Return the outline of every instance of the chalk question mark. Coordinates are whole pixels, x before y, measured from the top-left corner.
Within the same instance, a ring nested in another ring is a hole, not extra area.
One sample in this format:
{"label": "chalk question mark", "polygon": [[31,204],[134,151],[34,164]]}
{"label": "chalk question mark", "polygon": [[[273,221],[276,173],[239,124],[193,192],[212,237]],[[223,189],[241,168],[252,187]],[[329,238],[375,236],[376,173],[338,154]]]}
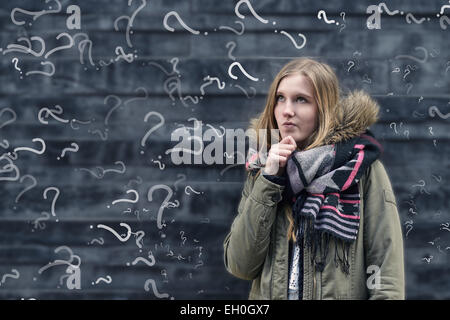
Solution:
{"label": "chalk question mark", "polygon": [[133,189],[131,189],[126,191],[127,195],[129,193],[133,193],[135,195],[135,199],[120,199],[112,201],[112,204],[115,205],[116,203],[123,202],[133,203],[137,203],[139,199],[139,195],[137,191]]}
{"label": "chalk question mark", "polygon": [[11,270],[12,274],[5,274],[3,275],[1,280],[1,284],[4,284],[7,278],[16,279],[18,279],[20,276],[20,274],[18,270],[14,269]]}
{"label": "chalk question mark", "polygon": [[241,19],[245,19],[245,16],[240,13],[239,10],[240,6],[245,3],[249,9],[253,16],[261,22],[265,24],[269,23],[268,22],[268,20],[264,19],[257,14],[251,4],[249,0],[241,0],[236,4],[235,9],[235,14]]}
{"label": "chalk question mark", "polygon": [[[106,278],[100,277],[95,281],[95,284],[97,284],[102,281],[108,284],[110,284],[112,282],[112,278],[108,275],[107,274]],[[94,282],[92,282],[92,285],[94,285]]]}
{"label": "chalk question mark", "polygon": [[162,215],[164,210],[168,205],[169,201],[173,194],[173,192],[171,188],[166,185],[160,184],[151,187],[148,192],[148,200],[150,203],[153,199],[153,192],[158,189],[162,189],[166,190],[168,194],[167,195],[161,205],[158,211],[157,218],[157,225],[158,229],[162,229],[163,225],[162,224]]}
{"label": "chalk question mark", "polygon": [[188,186],[185,187],[185,194],[189,195],[191,194],[187,191],[190,190],[195,193],[197,194],[204,193],[202,192],[195,191],[192,187],[188,185]]}
{"label": "chalk question mark", "polygon": [[19,193],[15,200],[16,203],[18,203],[20,197],[26,192],[30,190],[36,186],[37,184],[37,180],[31,175],[27,175],[29,174],[22,176],[20,179],[20,184],[21,182],[22,184],[26,177],[27,178],[32,180],[32,185],[28,186],[22,191]]}
{"label": "chalk question mark", "polygon": [[[66,152],[70,152],[69,151],[73,152],[77,152],[79,149],[79,147],[77,143],[71,143],[72,148],[68,147],[69,148],[64,148],[62,152],[61,157],[64,157]],[[57,160],[60,160],[60,157],[57,157]]]}
{"label": "chalk question mark", "polygon": [[17,66],[18,60],[19,62],[18,57],[17,59],[16,57],[12,59],[12,63],[14,63],[14,66],[16,70],[20,71],[20,74],[22,74],[21,69]]}
{"label": "chalk question mark", "polygon": [[348,68],[347,72],[350,72],[350,70],[353,66],[354,68],[355,63],[354,62],[350,60],[349,62],[348,60],[348,65],[350,65],[350,64],[352,65]]}
{"label": "chalk question mark", "polygon": [[[168,298],[169,296],[169,294],[165,293],[159,293],[155,282],[153,279],[149,279],[145,281],[144,287],[145,291],[149,292],[149,284],[151,285],[154,295],[158,298]],[[171,297],[172,300],[175,298]]]}
{"label": "chalk question mark", "polygon": [[[158,112],[154,111],[150,111],[152,112],[147,113],[144,118],[144,122],[147,122],[149,117],[150,117],[153,115],[159,118],[160,120],[160,122],[149,130],[144,136],[141,140],[141,146],[144,147],[146,141],[152,132],[153,132],[159,128],[164,125],[165,121],[164,117]],[[140,152],[143,153],[143,151]]]}
{"label": "chalk question mark", "polygon": [[195,30],[186,25],[179,15],[176,11],[169,11],[165,16],[163,20],[163,24],[166,30],[167,30],[174,33],[175,29],[168,25],[167,21],[170,16],[174,16],[183,27],[185,29],[191,33],[196,35],[200,33],[198,30]]}
{"label": "chalk question mark", "polygon": [[339,22],[337,22],[334,20],[328,20],[326,16],[326,12],[324,10],[320,10],[318,13],[317,17],[319,20],[323,18],[326,23],[329,24],[336,23],[334,24],[339,25]]}
{"label": "chalk question mark", "polygon": [[252,76],[247,73],[239,62],[234,62],[229,66],[228,71],[228,75],[233,79],[237,80],[239,78],[233,74],[232,75],[232,71],[233,67],[238,66],[242,73],[248,78],[253,81],[259,81],[259,79]]}
{"label": "chalk question mark", "polygon": [[[54,187],[49,187],[45,189],[43,195],[44,199],[47,199],[47,192],[52,190],[56,192],[55,196],[52,201],[51,210],[51,212],[52,216],[56,216],[55,213],[55,205],[56,201],[59,196],[60,192],[58,188]],[[56,219],[56,222],[58,222],[58,219]]]}
{"label": "chalk question mark", "polygon": [[130,226],[126,223],[120,223],[120,226],[124,227],[127,229],[127,233],[126,236],[123,237],[116,232],[115,230],[108,226],[102,224],[98,224],[97,227],[98,228],[102,228],[107,230],[114,234],[114,235],[119,241],[124,242],[125,242],[130,238],[131,234],[131,230]]}

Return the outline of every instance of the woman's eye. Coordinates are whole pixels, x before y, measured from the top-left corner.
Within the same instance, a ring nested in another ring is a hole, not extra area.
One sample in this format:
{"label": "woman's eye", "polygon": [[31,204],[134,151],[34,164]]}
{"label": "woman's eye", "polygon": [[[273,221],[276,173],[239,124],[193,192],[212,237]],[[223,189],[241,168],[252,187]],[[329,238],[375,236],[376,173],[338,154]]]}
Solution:
{"label": "woman's eye", "polygon": [[278,95],[276,99],[278,101],[284,101],[284,97],[282,95]]}
{"label": "woman's eye", "polygon": [[300,101],[305,101],[306,103],[306,99],[303,98],[303,97],[299,97],[295,100],[302,102]]}

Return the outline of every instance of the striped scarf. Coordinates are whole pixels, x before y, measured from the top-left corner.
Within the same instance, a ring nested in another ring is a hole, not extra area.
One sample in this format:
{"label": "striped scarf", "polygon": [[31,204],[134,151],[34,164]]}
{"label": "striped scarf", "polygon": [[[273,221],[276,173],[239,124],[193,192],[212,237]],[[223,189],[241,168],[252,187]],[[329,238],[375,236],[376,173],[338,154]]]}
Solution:
{"label": "striped scarf", "polygon": [[[360,202],[360,196],[358,188],[358,181],[367,169],[382,154],[382,147],[370,131],[366,130],[363,134],[343,142],[322,146],[305,151],[293,151],[287,163],[287,172],[289,193],[293,195],[293,212],[298,240],[306,235],[306,244],[312,248],[312,260],[320,272],[324,270],[330,237],[335,237],[335,265],[340,264],[342,270],[345,274],[349,274],[349,266],[348,257],[350,244],[357,238],[360,222],[359,206]],[[339,254],[337,243],[343,241],[343,253]],[[316,260],[317,251],[320,251],[320,260]]]}

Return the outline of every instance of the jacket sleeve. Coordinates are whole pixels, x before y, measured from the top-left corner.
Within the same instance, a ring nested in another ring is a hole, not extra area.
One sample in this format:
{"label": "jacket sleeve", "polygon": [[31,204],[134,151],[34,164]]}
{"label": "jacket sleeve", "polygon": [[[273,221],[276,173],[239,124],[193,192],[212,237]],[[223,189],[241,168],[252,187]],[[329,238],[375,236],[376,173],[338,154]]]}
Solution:
{"label": "jacket sleeve", "polygon": [[270,234],[271,228],[275,220],[278,202],[282,199],[282,192],[285,187],[270,181],[260,173],[256,178],[249,175],[245,183],[238,209],[238,213],[233,222],[230,231],[224,241],[224,260],[227,271],[239,278],[247,280],[254,280],[260,273],[266,256],[270,241]]}
{"label": "jacket sleeve", "polygon": [[405,299],[404,253],[402,230],[395,197],[388,175],[382,163],[378,160],[372,164],[364,190],[364,240],[366,265],[368,273],[367,285],[369,290],[369,299]]}

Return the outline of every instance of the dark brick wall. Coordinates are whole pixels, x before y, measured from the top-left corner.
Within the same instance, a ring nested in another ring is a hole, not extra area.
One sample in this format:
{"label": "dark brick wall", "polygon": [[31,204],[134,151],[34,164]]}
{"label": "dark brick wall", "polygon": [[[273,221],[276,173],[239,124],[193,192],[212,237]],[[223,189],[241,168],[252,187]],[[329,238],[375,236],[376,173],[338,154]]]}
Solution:
{"label": "dark brick wall", "polygon": [[[365,89],[381,104],[380,120],[372,129],[386,149],[382,159],[390,176],[397,199],[405,240],[407,299],[450,299],[449,248],[449,160],[450,48],[448,23],[436,16],[446,1],[389,1],[388,9],[399,14],[381,13],[381,30],[368,30],[366,8],[374,1],[297,1],[251,0],[254,10],[269,23],[263,23],[251,15],[245,4],[240,7],[245,19],[235,16],[236,1],[199,0],[179,1],[150,0],[137,12],[143,1],[84,1],[60,1],[61,12],[34,16],[15,11],[15,19],[26,24],[15,25],[10,16],[15,7],[35,12],[59,6],[55,1],[3,1],[0,10],[0,151],[2,155],[0,177],[0,299],[154,299],[158,298],[193,299],[246,299],[250,283],[231,277],[224,268],[222,243],[235,215],[245,174],[242,166],[212,165],[174,165],[166,151],[177,143],[170,140],[171,132],[181,125],[193,127],[195,118],[215,128],[246,128],[251,117],[261,110],[270,81],[279,69],[293,57],[308,56],[320,58],[334,67],[344,90]],[[66,263],[43,268],[56,260],[70,261],[69,248],[72,252],[72,264],[80,260],[80,290],[67,285],[71,271]],[[166,185],[173,193],[163,213],[165,227],[158,229],[156,219],[159,209],[168,194],[168,190],[156,190],[150,202],[148,192],[154,185]],[[81,8],[81,30],[68,30],[66,9],[73,3]],[[34,138],[44,139],[47,148],[42,155],[18,149],[18,160],[8,162],[4,155],[19,147],[41,148]],[[188,32],[171,16],[167,22],[176,30],[170,33],[163,25],[164,15],[175,10],[184,22],[199,34]],[[233,61],[239,61],[247,72],[260,80],[252,82],[235,69],[237,81],[228,76],[228,68]],[[304,33],[308,43],[298,50],[281,30],[294,35]],[[10,44],[26,45],[29,40],[36,55],[22,52],[5,52]],[[68,44],[68,37],[55,38],[64,32],[73,37],[78,33],[73,46],[45,57],[51,49]],[[161,120],[155,114],[144,120],[150,111],[158,112],[166,121],[141,144],[145,134]],[[114,28],[114,21],[121,16],[133,17],[136,12],[127,42],[126,19],[120,19],[118,32]],[[38,120],[39,111],[46,107],[55,111],[46,124]],[[131,188],[137,191],[140,199],[135,203],[111,203],[119,199],[132,199],[136,196],[125,192]],[[221,90],[216,83],[203,87],[207,75],[218,78],[226,84]],[[328,24],[316,16],[321,9],[340,24]],[[54,64],[54,75],[24,74],[32,70],[52,71],[48,61]],[[134,57],[130,63],[121,58],[118,47]],[[405,18],[409,12],[423,23],[408,23]],[[80,149],[76,152],[61,152],[75,142]],[[127,233],[126,225],[133,233],[126,242],[117,238]],[[40,56],[41,44],[33,37],[41,37],[46,45]],[[98,225],[107,226],[118,232],[116,236]],[[153,279],[158,289],[155,295],[149,279]],[[89,43],[91,39],[92,66],[89,59]],[[139,256],[155,263],[150,267]],[[162,171],[156,161],[166,165]],[[84,44],[84,55],[79,57]]]}

